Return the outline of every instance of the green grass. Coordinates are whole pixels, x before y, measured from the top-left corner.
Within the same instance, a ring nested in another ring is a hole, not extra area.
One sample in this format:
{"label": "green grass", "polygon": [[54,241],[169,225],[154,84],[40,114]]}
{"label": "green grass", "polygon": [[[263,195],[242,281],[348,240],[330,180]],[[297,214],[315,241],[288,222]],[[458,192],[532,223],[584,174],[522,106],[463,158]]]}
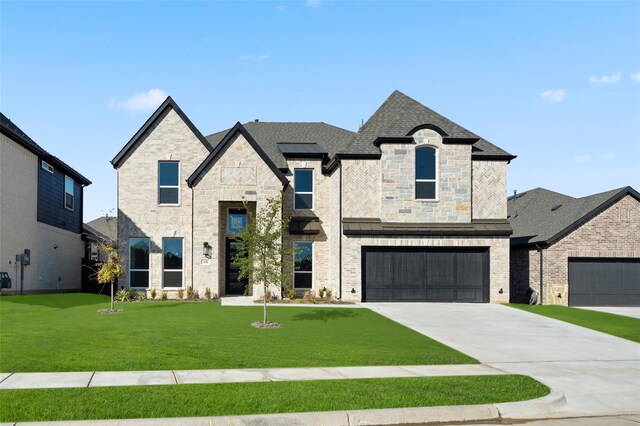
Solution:
{"label": "green grass", "polygon": [[510,304],[509,306],[529,312],[538,314],[584,327],[640,343],[640,319],[613,314],[571,307],[550,305],[536,305]]}
{"label": "green grass", "polygon": [[20,390],[0,390],[0,421],[5,422],[129,418],[180,417],[277,413],[430,406],[483,404],[525,400],[544,396],[550,391],[547,387],[529,377],[516,375],[498,375],[492,376],[442,377],[281,382],[123,387]]}
{"label": "green grass", "polygon": [[112,315],[97,314],[97,309],[108,308],[108,296],[76,293],[72,294],[14,296],[0,296],[0,371],[7,372],[150,370],[299,367],[434,364],[457,364],[478,363],[474,359],[426,337],[367,309],[269,306],[270,320],[282,323],[282,329],[254,329],[249,324],[262,319],[262,307],[223,307],[218,303],[148,302],[117,304],[116,308],[124,308],[124,313]]}

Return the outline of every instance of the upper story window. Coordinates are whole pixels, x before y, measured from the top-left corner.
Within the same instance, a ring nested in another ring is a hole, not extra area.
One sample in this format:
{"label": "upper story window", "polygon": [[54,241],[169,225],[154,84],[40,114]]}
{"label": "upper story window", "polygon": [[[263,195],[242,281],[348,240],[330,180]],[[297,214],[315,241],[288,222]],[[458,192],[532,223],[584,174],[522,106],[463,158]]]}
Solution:
{"label": "upper story window", "polygon": [[54,169],[53,166],[52,166],[43,160],[41,162],[41,168],[46,171],[52,174],[54,173]]}
{"label": "upper story window", "polygon": [[424,146],[416,148],[416,164],[415,168],[416,184],[415,195],[416,199],[431,200],[437,199],[437,183],[436,179],[437,171],[437,149],[429,146]]}
{"label": "upper story window", "polygon": [[64,204],[65,208],[70,210],[74,210],[74,180],[68,176],[65,176],[65,185]]}
{"label": "upper story window", "polygon": [[313,208],[313,169],[294,169],[294,209],[301,210],[308,210]]}
{"label": "upper story window", "polygon": [[159,204],[171,204],[175,205],[179,204],[179,161],[159,161],[158,176],[158,183],[159,187],[158,192],[158,200]]}

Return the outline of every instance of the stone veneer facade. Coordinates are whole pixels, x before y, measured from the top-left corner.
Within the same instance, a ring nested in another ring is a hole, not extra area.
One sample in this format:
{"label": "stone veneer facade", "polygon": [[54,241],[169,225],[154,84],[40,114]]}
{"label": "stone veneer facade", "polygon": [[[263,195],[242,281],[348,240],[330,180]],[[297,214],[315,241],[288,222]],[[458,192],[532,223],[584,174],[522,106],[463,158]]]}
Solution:
{"label": "stone veneer facade", "polygon": [[[264,206],[268,197],[276,197],[284,189],[283,216],[317,216],[321,227],[318,234],[284,235],[284,245],[291,246],[294,241],[313,241],[313,289],[328,288],[338,297],[341,283],[343,300],[361,301],[361,246],[485,247],[489,249],[490,268],[490,302],[505,302],[509,300],[509,237],[359,237],[342,235],[341,218],[376,218],[387,222],[470,223],[473,218],[506,219],[506,161],[480,163],[471,160],[471,146],[467,144],[444,144],[440,135],[432,130],[420,130],[414,134],[415,143],[399,144],[381,144],[381,159],[342,159],[339,166],[329,174],[322,174],[322,162],[317,159],[288,159],[289,185],[284,187],[274,172],[239,132],[190,189],[185,181],[210,153],[171,107],[143,135],[118,168],[119,190],[119,237],[124,259],[128,258],[128,237],[147,237],[151,238],[150,287],[162,290],[162,237],[180,237],[184,239],[184,288],[191,286],[202,294],[207,287],[219,295],[224,295],[224,228],[226,209],[247,200],[257,210]],[[438,148],[437,165],[438,199],[434,201],[415,200],[415,148],[425,144]],[[162,160],[180,160],[180,206],[159,206],[157,199],[157,163]],[[313,210],[295,210],[293,206],[293,171],[297,168],[314,169]],[[204,257],[203,242],[212,246],[210,257]],[[480,183],[472,182],[474,172],[481,176]],[[127,286],[128,280],[125,275],[119,284]],[[260,295],[262,290],[254,287],[253,294]]]}
{"label": "stone veneer facade", "polygon": [[511,289],[513,302],[527,302],[525,295],[529,287],[541,294],[541,304],[550,304],[567,305],[569,297],[568,266],[568,259],[575,257],[602,258],[640,258],[640,202],[631,196],[627,195],[585,223],[551,246],[542,250],[543,275],[542,290],[540,292],[540,252],[534,248],[515,248],[511,250]]}

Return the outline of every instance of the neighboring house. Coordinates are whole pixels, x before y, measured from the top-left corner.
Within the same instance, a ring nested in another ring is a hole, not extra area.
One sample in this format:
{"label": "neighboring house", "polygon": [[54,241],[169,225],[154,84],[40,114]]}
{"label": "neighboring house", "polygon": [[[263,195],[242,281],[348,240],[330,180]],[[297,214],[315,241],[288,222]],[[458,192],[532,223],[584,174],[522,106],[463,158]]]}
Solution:
{"label": "neighboring house", "polygon": [[356,133],[323,123],[251,122],[204,137],[170,97],[165,101],[111,162],[118,173],[118,233],[127,267],[120,284],[133,289],[161,288],[170,292],[190,286],[201,291],[207,286],[220,295],[243,294],[245,283],[238,279],[238,268],[231,260],[238,243],[233,235],[246,224],[247,216],[242,200],[248,201],[251,212],[264,207],[266,199],[284,192],[283,215],[292,218],[284,243],[295,248],[292,284],[298,292],[326,287],[339,299],[354,301],[416,301],[505,302],[509,300],[509,236],[512,230],[507,220],[506,191],[506,165],[515,157],[399,92],[395,91]]}
{"label": "neighboring house", "polygon": [[[8,292],[26,293],[79,290],[81,286],[81,262],[84,255],[84,243],[81,239],[83,227],[82,211],[83,207],[83,188],[92,183],[69,166],[43,149],[0,112],[1,147],[0,152],[0,271],[10,273],[14,287]],[[24,279],[21,285],[21,265],[16,260],[16,255],[24,254],[26,249],[30,255],[30,264],[24,266]]]}
{"label": "neighboring house", "polygon": [[640,194],[633,188],[628,187],[580,198],[575,198],[541,188],[534,189],[508,198],[509,219],[514,231],[511,241],[511,302],[527,303],[532,290],[538,293],[538,303],[583,306],[640,306]]}
{"label": "neighboring house", "polygon": [[[85,256],[83,260],[82,281],[82,291],[86,292],[110,294],[110,290],[108,286],[98,282],[97,277],[97,273],[102,263],[108,260],[108,254],[102,249],[103,245],[107,245],[113,243],[117,243],[117,217],[112,217],[105,215],[84,224],[82,237],[85,242]],[[113,289],[117,291],[117,281]]]}

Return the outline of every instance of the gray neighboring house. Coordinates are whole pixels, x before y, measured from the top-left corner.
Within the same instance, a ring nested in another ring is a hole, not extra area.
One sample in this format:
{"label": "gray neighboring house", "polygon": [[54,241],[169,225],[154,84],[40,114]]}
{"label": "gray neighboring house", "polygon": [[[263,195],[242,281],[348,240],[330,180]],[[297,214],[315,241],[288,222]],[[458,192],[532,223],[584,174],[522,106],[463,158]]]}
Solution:
{"label": "gray neighboring house", "polygon": [[[179,289],[191,286],[201,292],[207,287],[219,295],[243,294],[246,283],[238,279],[238,269],[232,260],[238,243],[233,236],[246,225],[249,214],[264,206],[267,198],[284,193],[283,215],[292,218],[284,244],[294,247],[297,254],[291,259],[294,269],[291,285],[299,292],[326,288],[343,301],[368,301],[508,302],[509,298],[509,236],[512,231],[507,219],[506,169],[512,155],[396,90],[356,133],[321,122],[247,122],[204,137],[170,96],[111,161],[118,174],[118,234],[122,255],[126,261],[126,273],[119,284],[132,289],[163,289],[173,298]],[[242,201],[247,200],[250,212],[245,211]]]}
{"label": "gray neighboring house", "polygon": [[[1,144],[0,149],[0,272],[6,272],[12,277],[13,288],[4,289],[2,293],[32,293],[80,290],[82,263],[85,251],[85,245],[81,238],[83,230],[83,188],[91,183],[88,179],[56,157],[46,151],[3,114],[0,113]],[[29,250],[30,264],[24,266],[24,280],[21,286],[21,267],[15,256]]]}
{"label": "gray neighboring house", "polygon": [[84,232],[83,239],[87,242],[86,249],[87,251],[86,258],[92,261],[106,261],[106,257],[100,249],[100,245],[110,242],[117,242],[117,231],[118,233],[117,217],[113,217],[106,215],[108,216],[102,216],[86,223],[84,223]]}
{"label": "gray neighboring house", "polygon": [[640,194],[630,186],[580,198],[575,198],[545,189],[538,188],[508,197],[509,220],[514,230],[511,240],[511,302],[527,303],[532,290],[539,294],[538,303],[580,306],[640,306]]}

